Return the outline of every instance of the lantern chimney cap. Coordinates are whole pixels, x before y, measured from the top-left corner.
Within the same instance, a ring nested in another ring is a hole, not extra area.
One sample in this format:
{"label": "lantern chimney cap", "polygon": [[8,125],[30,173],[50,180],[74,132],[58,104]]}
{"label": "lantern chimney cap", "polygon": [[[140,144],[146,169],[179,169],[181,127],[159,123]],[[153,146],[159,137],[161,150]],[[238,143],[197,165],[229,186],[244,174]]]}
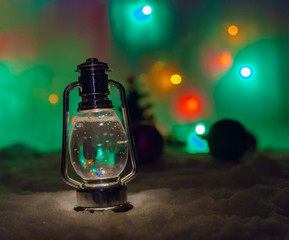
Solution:
{"label": "lantern chimney cap", "polygon": [[104,62],[100,62],[97,58],[92,58],[94,57],[86,59],[86,62],[82,63],[81,64],[77,66],[77,68],[76,72],[78,72],[80,73],[84,71],[97,72],[102,72],[111,71],[111,70],[108,65],[108,64]]}

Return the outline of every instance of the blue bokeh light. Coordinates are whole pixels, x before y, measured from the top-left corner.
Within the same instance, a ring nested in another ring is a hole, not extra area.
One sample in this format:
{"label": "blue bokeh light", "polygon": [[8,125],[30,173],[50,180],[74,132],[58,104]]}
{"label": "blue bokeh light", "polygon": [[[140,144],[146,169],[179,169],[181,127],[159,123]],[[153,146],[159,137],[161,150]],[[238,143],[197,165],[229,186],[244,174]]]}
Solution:
{"label": "blue bokeh light", "polygon": [[134,16],[136,20],[141,21],[147,20],[150,16],[152,12],[152,8],[148,5],[144,5],[146,6],[143,6],[136,8],[134,12]]}
{"label": "blue bokeh light", "polygon": [[247,66],[245,66],[240,69],[240,74],[242,78],[250,78],[252,75],[252,69],[249,67]]}
{"label": "blue bokeh light", "polygon": [[142,8],[142,13],[145,15],[150,15],[152,13],[152,9],[151,6],[147,5]]}
{"label": "blue bokeh light", "polygon": [[204,134],[206,130],[205,125],[200,123],[201,124],[197,124],[195,128],[195,132],[199,135],[203,135]]}

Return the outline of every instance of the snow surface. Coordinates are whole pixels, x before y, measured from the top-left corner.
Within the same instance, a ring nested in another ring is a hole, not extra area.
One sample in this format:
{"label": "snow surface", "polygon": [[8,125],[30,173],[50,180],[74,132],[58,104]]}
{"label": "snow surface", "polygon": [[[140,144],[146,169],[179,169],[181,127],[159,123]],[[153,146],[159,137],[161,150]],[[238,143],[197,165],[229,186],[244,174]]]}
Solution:
{"label": "snow surface", "polygon": [[249,239],[289,239],[289,154],[269,152],[257,153],[246,156],[243,163],[238,165],[213,161],[208,154],[184,155],[178,156],[164,155],[162,165],[149,169],[143,169],[135,180],[128,184],[129,192],[129,199],[134,205],[134,209],[124,213],[116,213],[109,211],[93,213],[85,212],[76,212],[72,209],[76,204],[75,191],[63,183],[59,175],[60,159],[60,154],[49,154],[45,156],[17,147],[0,152],[0,178],[1,182],[0,211],[0,239],[154,239]]}

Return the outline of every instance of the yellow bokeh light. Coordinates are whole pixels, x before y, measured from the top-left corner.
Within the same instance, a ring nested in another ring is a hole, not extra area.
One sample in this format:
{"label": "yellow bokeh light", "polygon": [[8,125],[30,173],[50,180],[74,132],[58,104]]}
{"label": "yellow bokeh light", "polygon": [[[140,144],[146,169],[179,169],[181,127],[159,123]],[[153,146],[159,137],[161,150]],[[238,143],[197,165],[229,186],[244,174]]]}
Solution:
{"label": "yellow bokeh light", "polygon": [[176,85],[181,83],[182,79],[182,77],[180,75],[176,74],[175,74],[171,76],[170,79],[171,83]]}
{"label": "yellow bokeh light", "polygon": [[55,104],[58,103],[58,96],[55,94],[50,94],[49,97],[49,101],[51,104]]}
{"label": "yellow bokeh light", "polygon": [[236,36],[238,34],[239,30],[237,26],[235,25],[230,25],[228,28],[228,33],[232,36]]}

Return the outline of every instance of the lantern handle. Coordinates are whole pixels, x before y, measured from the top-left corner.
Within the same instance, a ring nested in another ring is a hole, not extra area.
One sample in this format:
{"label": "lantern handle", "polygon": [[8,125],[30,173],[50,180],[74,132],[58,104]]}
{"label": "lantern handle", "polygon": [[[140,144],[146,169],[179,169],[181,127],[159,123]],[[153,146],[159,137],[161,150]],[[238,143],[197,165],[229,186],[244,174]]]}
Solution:
{"label": "lantern handle", "polygon": [[69,185],[75,188],[79,188],[81,185],[81,183],[69,177],[67,172],[68,170],[67,161],[68,149],[68,145],[69,125],[69,95],[72,90],[76,88],[80,88],[81,90],[81,86],[79,82],[73,82],[66,87],[63,94],[63,130],[62,149],[62,153],[61,170],[61,174],[64,182]]}
{"label": "lantern handle", "polygon": [[135,146],[131,127],[127,101],[125,91],[125,89],[122,84],[114,80],[108,80],[108,84],[113,86],[117,88],[119,90],[122,104],[122,111],[124,123],[127,134],[129,146],[130,160],[131,160],[132,168],[130,172],[125,176],[121,178],[122,182],[127,183],[132,180],[135,176],[138,169],[138,164]]}

